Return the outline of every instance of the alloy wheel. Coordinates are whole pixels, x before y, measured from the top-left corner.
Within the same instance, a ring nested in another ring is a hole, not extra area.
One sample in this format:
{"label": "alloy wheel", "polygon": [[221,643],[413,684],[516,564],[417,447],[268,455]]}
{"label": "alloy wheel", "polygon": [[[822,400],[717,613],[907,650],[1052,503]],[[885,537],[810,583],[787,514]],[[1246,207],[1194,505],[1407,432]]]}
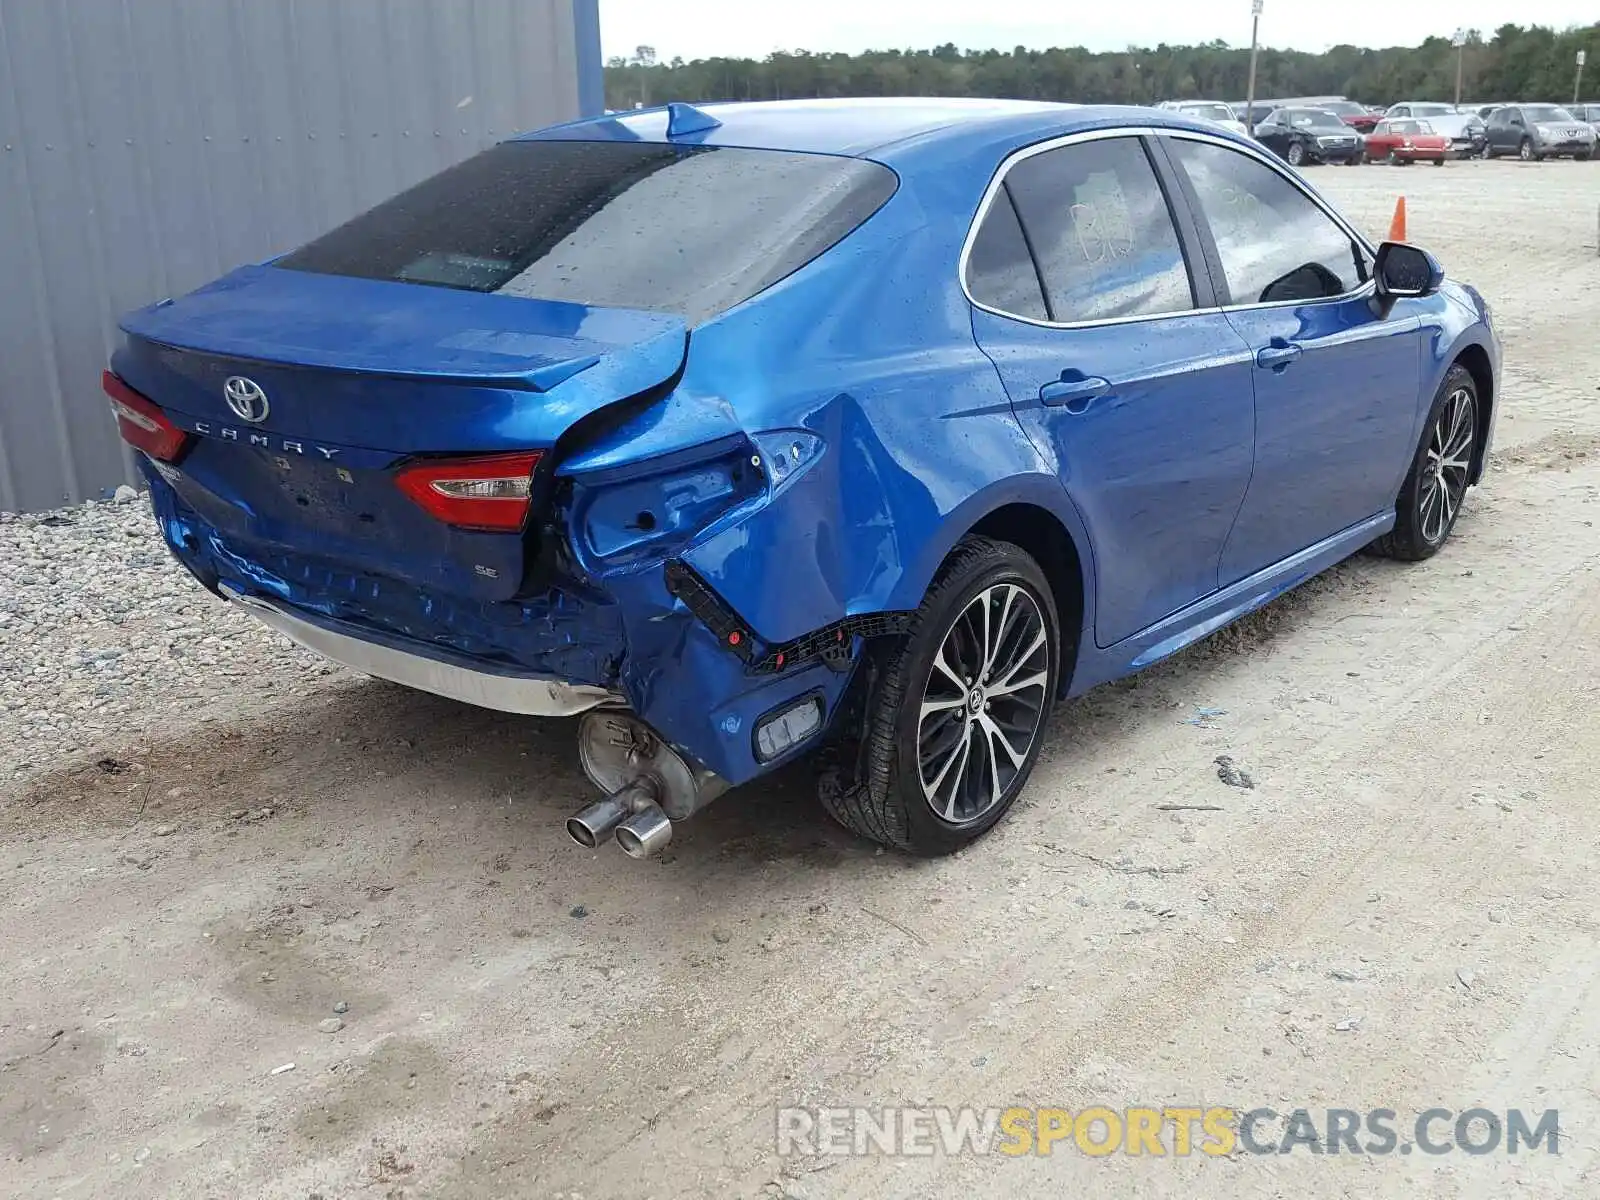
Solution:
{"label": "alloy wheel", "polygon": [[1051,651],[1049,630],[1034,594],[1015,583],[999,583],[982,590],[959,612],[940,645],[921,699],[917,729],[918,769],[924,797],[935,813],[949,824],[964,825],[979,820],[999,803],[1025,766],[1048,712]]}
{"label": "alloy wheel", "polygon": [[1289,164],[1294,166],[1298,166],[1302,164],[1304,160],[1305,154],[1303,147],[1297,143],[1293,143],[1288,149],[1286,157]]}
{"label": "alloy wheel", "polygon": [[1430,437],[1419,495],[1420,527],[1423,538],[1431,545],[1438,545],[1450,530],[1466,492],[1476,433],[1475,399],[1466,388],[1459,388],[1449,394],[1441,410]]}

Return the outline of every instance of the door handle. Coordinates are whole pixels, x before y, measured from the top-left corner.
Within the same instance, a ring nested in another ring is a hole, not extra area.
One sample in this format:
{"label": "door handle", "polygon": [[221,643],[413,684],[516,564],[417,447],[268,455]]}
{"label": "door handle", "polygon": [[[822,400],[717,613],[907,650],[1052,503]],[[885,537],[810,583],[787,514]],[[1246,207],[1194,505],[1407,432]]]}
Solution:
{"label": "door handle", "polygon": [[1040,400],[1043,405],[1051,407],[1065,407],[1071,414],[1078,415],[1086,411],[1094,401],[1111,390],[1111,383],[1103,377],[1086,376],[1077,378],[1057,380],[1043,386],[1040,391]]}
{"label": "door handle", "polygon": [[1269,345],[1259,350],[1256,356],[1257,365],[1264,369],[1271,369],[1280,373],[1303,354],[1302,346],[1274,336]]}

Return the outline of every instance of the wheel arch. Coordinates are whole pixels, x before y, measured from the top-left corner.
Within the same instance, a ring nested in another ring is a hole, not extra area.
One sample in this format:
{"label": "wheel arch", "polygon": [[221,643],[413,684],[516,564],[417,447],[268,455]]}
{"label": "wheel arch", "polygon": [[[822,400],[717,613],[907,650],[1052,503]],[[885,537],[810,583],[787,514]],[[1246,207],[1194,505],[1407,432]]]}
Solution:
{"label": "wheel arch", "polygon": [[903,577],[898,607],[915,609],[937,578],[946,561],[965,537],[976,534],[1018,546],[1040,563],[1052,590],[1063,635],[1063,659],[1059,690],[1065,696],[1094,623],[1095,570],[1092,544],[1074,505],[1056,477],[1030,474],[1005,481],[972,497],[945,521],[940,537],[926,547],[916,570]]}
{"label": "wheel arch", "polygon": [[1086,577],[1083,557],[1069,532],[1055,514],[1034,504],[1019,502],[1004,505],[983,517],[967,532],[1017,546],[1038,563],[1050,585],[1064,641],[1057,695],[1066,696],[1075,671],[1086,628]]}
{"label": "wheel arch", "polygon": [[1486,468],[1486,453],[1490,431],[1493,427],[1494,408],[1498,401],[1492,360],[1487,350],[1477,343],[1469,343],[1459,349],[1450,365],[1460,365],[1471,375],[1478,394],[1477,428],[1475,432],[1474,460],[1469,478],[1471,484],[1479,483]]}

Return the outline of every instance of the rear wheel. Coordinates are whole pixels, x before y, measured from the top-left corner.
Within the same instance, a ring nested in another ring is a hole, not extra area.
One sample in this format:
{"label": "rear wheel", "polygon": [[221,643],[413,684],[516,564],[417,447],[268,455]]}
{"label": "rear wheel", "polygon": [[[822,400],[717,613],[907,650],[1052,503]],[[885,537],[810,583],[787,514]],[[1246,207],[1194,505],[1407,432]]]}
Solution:
{"label": "rear wheel", "polygon": [[1472,375],[1458,364],[1448,371],[1431,409],[1424,432],[1396,504],[1396,525],[1392,531],[1375,542],[1372,549],[1391,558],[1416,562],[1432,556],[1447,540],[1459,515],[1464,500],[1477,446],[1478,420],[1478,397]]}
{"label": "rear wheel", "polygon": [[878,676],[869,681],[860,743],[845,749],[844,762],[823,775],[818,791],[827,813],[851,831],[888,846],[922,856],[946,855],[972,842],[996,825],[1020,795],[1036,760],[1061,669],[1061,634],[1052,590],[1035,560],[1014,545],[971,536],[958,545],[914,617],[908,635],[888,655]]}

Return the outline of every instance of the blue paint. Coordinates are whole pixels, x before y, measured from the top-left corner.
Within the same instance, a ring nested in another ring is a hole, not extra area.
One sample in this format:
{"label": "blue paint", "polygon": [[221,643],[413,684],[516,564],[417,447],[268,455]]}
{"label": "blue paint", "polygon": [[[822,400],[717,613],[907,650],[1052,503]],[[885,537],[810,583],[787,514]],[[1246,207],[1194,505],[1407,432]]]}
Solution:
{"label": "blue paint", "polygon": [[[746,661],[847,619],[915,610],[952,547],[1002,506],[1030,505],[1058,523],[1078,552],[1082,624],[1062,692],[1073,694],[1161,660],[1341,560],[1392,526],[1395,497],[1433,394],[1463,351],[1482,355],[1493,388],[1501,353],[1481,296],[1454,282],[1378,317],[1367,296],[1068,329],[1026,323],[974,308],[956,282],[966,230],[999,163],[1012,151],[1061,134],[1134,126],[1218,132],[1170,113],[982,100],[706,105],[718,124],[694,131],[696,144],[865,155],[896,171],[900,189],[854,233],[782,281],[692,330],[670,316],[250,266],[172,304],[131,314],[113,368],[198,437],[177,467],[147,465],[161,527],[176,556],[209,587],[225,581],[374,639],[489,670],[549,673],[618,690],[667,739],[735,784],[762,774],[748,735],[756,719],[813,692],[831,721],[859,659],[859,642],[842,636],[843,658],[759,675]],[[453,531],[432,520],[392,486],[397,465],[421,454],[540,449],[550,460],[538,517],[523,535]],[[534,132],[525,138],[665,142],[670,114],[656,109]],[[737,654],[665,584],[668,559],[684,562],[715,591],[743,638]],[[222,403],[221,381],[248,373],[273,397],[269,419],[242,431]],[[1193,264],[1200,309],[1213,300],[1203,264]],[[1260,366],[1257,355],[1282,343],[1302,352]]]}

